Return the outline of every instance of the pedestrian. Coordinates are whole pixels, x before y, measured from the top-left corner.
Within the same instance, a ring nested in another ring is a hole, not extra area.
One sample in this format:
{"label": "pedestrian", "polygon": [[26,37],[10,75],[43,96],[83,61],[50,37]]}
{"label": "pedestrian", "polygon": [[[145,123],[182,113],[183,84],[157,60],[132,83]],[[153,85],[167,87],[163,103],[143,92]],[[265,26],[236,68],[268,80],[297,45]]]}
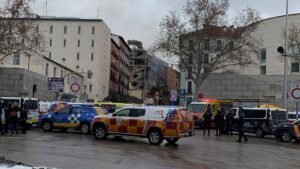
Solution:
{"label": "pedestrian", "polygon": [[211,121],[212,115],[211,105],[209,104],[208,104],[205,112],[203,116],[204,120],[204,127],[203,136],[205,136],[205,133],[207,129],[208,131],[208,136],[210,136]]}
{"label": "pedestrian", "polygon": [[220,128],[221,134],[224,134],[225,132],[225,116],[226,112],[225,112],[224,108],[221,108],[221,117],[220,121],[221,119]]}
{"label": "pedestrian", "polygon": [[20,117],[20,121],[22,128],[22,133],[25,134],[26,134],[26,130],[27,128],[26,124],[28,117],[28,113],[27,106],[21,102]]}
{"label": "pedestrian", "polygon": [[14,104],[10,107],[9,112],[9,122],[11,126],[11,134],[13,135],[15,130],[16,134],[18,134],[18,127],[17,129],[18,118],[17,114],[18,108],[16,104]]}
{"label": "pedestrian", "polygon": [[0,131],[1,135],[4,135],[4,133],[2,125],[2,117],[3,105],[3,101],[1,98],[0,103]]}
{"label": "pedestrian", "polygon": [[215,122],[216,136],[221,136],[222,126],[222,118],[224,118],[222,115],[221,110],[218,110],[216,115],[215,116]]}
{"label": "pedestrian", "polygon": [[225,116],[226,120],[226,134],[229,135],[229,133],[232,137],[233,133],[233,119],[234,121],[233,115],[231,111],[230,111],[228,112],[227,112]]}
{"label": "pedestrian", "polygon": [[9,118],[9,113],[11,106],[11,102],[4,102],[4,106],[2,107],[4,107],[5,117],[5,121],[4,132],[5,134],[8,133],[9,123],[10,125]]}
{"label": "pedestrian", "polygon": [[244,142],[245,144],[248,140],[244,133],[243,126],[244,128],[244,123],[245,113],[242,107],[239,108],[239,112],[238,116],[239,114],[238,124],[239,134],[239,138],[237,142],[240,143],[241,143],[242,139],[243,138],[244,138]]}

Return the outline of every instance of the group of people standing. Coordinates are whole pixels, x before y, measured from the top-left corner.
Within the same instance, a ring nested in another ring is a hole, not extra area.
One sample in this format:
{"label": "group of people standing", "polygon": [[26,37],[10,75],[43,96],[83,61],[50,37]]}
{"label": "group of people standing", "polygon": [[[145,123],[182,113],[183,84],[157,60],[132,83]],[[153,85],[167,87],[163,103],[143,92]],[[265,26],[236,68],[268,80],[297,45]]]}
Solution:
{"label": "group of people standing", "polygon": [[[227,112],[227,114],[223,108],[220,109],[222,110],[218,110],[217,113],[214,118],[216,132],[216,136],[221,136],[222,134],[231,135],[232,137],[233,133],[233,128],[234,116],[231,112]],[[209,136],[210,136],[210,132],[212,120],[212,115],[213,117],[211,106],[212,105],[208,104],[205,112],[203,116],[204,121],[203,128],[203,135],[204,137],[207,129],[208,135]],[[246,136],[244,134],[243,128],[244,124],[244,120],[245,114],[242,108],[241,107],[239,111],[238,128],[239,134],[239,138],[237,142],[241,142],[241,139],[244,138],[244,139],[245,144],[248,140]]]}
{"label": "group of people standing", "polygon": [[[9,128],[11,132],[11,134],[14,134],[14,131],[17,135],[18,133],[19,124],[22,128],[22,133],[25,134],[26,134],[26,128],[27,130],[26,122],[28,118],[28,112],[26,108],[26,104],[25,106],[21,100],[20,106],[18,106],[18,103],[14,102],[3,102],[3,100],[0,100],[0,131],[1,135],[8,133]],[[4,119],[2,119],[2,113],[4,113]],[[16,112],[20,112],[20,114],[18,117],[18,113]],[[5,121],[4,124],[1,122]]]}

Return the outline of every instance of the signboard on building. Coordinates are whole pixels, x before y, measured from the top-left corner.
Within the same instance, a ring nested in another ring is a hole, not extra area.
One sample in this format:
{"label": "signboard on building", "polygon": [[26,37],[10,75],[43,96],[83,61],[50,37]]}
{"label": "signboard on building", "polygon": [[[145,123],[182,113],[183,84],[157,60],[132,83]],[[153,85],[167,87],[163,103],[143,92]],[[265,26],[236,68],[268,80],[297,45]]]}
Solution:
{"label": "signboard on building", "polygon": [[64,86],[64,79],[62,78],[48,78],[48,90],[50,91],[63,92]]}
{"label": "signboard on building", "polygon": [[170,90],[170,101],[177,101],[177,90]]}

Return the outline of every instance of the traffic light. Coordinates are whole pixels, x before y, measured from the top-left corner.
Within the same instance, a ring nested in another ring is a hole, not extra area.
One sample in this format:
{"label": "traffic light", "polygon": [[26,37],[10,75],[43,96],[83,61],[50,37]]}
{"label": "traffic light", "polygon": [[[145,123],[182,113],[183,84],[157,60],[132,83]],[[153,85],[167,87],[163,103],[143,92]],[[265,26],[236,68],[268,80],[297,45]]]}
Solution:
{"label": "traffic light", "polygon": [[37,91],[37,85],[35,84],[33,84],[32,96],[34,97],[34,95]]}

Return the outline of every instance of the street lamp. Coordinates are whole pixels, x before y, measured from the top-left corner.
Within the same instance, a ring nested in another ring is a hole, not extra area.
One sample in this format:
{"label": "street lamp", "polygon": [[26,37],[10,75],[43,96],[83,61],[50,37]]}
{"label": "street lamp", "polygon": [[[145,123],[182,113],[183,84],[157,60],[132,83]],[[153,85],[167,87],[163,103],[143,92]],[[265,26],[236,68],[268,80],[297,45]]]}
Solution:
{"label": "street lamp", "polygon": [[286,110],[287,108],[287,58],[288,52],[287,54],[288,48],[288,0],[286,0],[286,14],[285,31],[285,50],[284,54],[285,52],[284,62],[285,60],[284,65],[284,106]]}

